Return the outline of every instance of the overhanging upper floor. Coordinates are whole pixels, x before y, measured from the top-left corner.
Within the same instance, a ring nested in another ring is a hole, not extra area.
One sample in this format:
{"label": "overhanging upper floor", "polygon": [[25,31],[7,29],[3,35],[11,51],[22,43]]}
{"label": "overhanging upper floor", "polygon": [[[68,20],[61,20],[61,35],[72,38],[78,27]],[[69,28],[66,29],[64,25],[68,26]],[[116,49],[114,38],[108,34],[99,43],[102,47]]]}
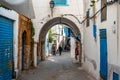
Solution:
{"label": "overhanging upper floor", "polygon": [[1,4],[13,10],[14,10],[19,13],[22,14],[27,17],[32,19],[35,18],[34,10],[33,7],[32,0],[0,0],[0,4]]}

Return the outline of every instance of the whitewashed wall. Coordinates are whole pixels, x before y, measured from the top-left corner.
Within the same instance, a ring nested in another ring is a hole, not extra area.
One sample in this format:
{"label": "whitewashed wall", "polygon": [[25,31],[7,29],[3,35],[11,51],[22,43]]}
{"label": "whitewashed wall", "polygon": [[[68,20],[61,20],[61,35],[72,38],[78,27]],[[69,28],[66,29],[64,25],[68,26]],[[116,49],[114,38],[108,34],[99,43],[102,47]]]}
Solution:
{"label": "whitewashed wall", "polygon": [[0,8],[0,15],[10,19],[15,21],[14,22],[13,30],[14,28],[13,32],[14,30],[14,34],[13,37],[14,35],[13,39],[14,38],[13,42],[14,40],[13,44],[14,42],[14,54],[13,52],[14,56],[14,63],[15,61],[14,66],[15,70],[17,70],[18,56],[18,22],[19,18],[18,20],[18,15],[15,11],[11,10],[7,10],[3,8]]}
{"label": "whitewashed wall", "polygon": [[[37,0],[33,0],[33,5],[35,12],[35,17],[37,18],[33,19],[33,21],[36,32],[34,37],[36,42],[37,41],[38,43],[39,34],[41,29],[44,24],[44,23],[45,23],[52,18],[48,17],[48,15],[51,15],[50,6],[49,4],[50,0],[43,0],[45,1]],[[69,6],[58,6],[54,8],[53,13],[53,17],[58,17],[64,14],[72,14],[76,16],[81,21],[83,13],[83,6],[82,8],[83,5],[81,0],[68,0],[68,2]],[[80,25],[74,17],[68,16],[68,18],[74,22],[76,22],[76,23],[80,28]],[[42,21],[43,23],[43,24],[41,23]]]}
{"label": "whitewashed wall", "polygon": [[118,65],[120,65],[120,35],[119,37],[120,33],[120,16],[119,18],[120,14],[120,10],[118,9],[120,9],[120,5],[118,5],[117,8],[118,14],[117,12],[118,16],[117,14],[118,18],[117,16],[118,20],[118,22],[117,26],[118,26],[117,30],[118,34],[118,41],[119,39],[118,44],[118,53],[119,51],[118,60]]}
{"label": "whitewashed wall", "polygon": [[[117,46],[117,40],[118,42],[117,35],[117,28],[120,26],[116,24],[119,23],[116,21],[118,21],[117,16],[117,3],[114,4],[107,7],[107,20],[102,22],[101,21],[101,12],[99,12],[96,16],[97,33],[97,38],[98,39],[94,40],[93,35],[93,20],[90,20],[90,26],[88,27],[87,28],[84,24],[84,38],[83,47],[84,45],[83,51],[85,55],[85,59],[84,68],[90,72],[90,74],[91,72],[93,76],[96,77],[97,80],[99,80],[100,63],[100,41],[99,30],[102,29],[106,29],[107,31],[107,43],[108,59],[108,64],[110,64],[117,65],[119,60],[118,59],[118,50],[119,48]],[[90,10],[90,16],[94,15],[93,14],[92,9],[89,5],[91,4],[87,3],[85,4],[88,5],[84,8],[87,10],[85,10],[86,12],[89,7]],[[99,1],[96,4],[96,13],[101,7],[101,0],[97,0]],[[116,27],[116,33],[113,33],[113,25]],[[96,70],[94,64],[90,61],[94,61],[97,67]],[[114,20],[117,23],[114,25]]]}
{"label": "whitewashed wall", "polygon": [[[32,0],[35,13],[35,19],[31,20],[33,21],[33,24],[35,28],[35,34],[34,38],[35,42],[39,42],[39,37],[40,31],[43,26],[48,20],[52,19],[52,17],[49,15],[51,15],[51,11],[50,6],[49,4],[50,0]],[[64,14],[72,14],[74,15],[81,21],[83,17],[82,18],[83,12],[83,6],[82,2],[83,4],[82,0],[68,0],[68,5],[70,6],[60,6],[54,7],[53,12],[53,19],[55,17],[59,17]],[[81,26],[75,18],[71,16],[63,16],[73,21],[79,28],[80,29],[82,29]],[[36,50],[37,48],[33,48],[35,49],[34,54],[38,53],[36,51],[38,50]],[[35,55],[34,57],[36,57]]]}
{"label": "whitewashed wall", "polygon": [[[107,7],[107,20],[103,22],[101,22],[101,13],[99,12],[96,16],[97,33],[97,37],[96,40],[94,40],[93,35],[93,20],[94,19],[90,20],[90,26],[86,28],[85,23],[81,25],[83,25],[82,27],[75,18],[71,16],[63,16],[71,20],[76,23],[76,24],[79,28],[82,33],[80,34],[82,34],[83,52],[84,53],[83,58],[85,57],[85,62],[83,59],[84,64],[84,68],[89,72],[97,78],[95,79],[99,79],[100,63],[100,48],[99,31],[101,29],[107,29],[107,37],[108,55],[108,63],[111,64],[120,66],[120,61],[119,63],[120,57],[120,49],[119,51],[120,43],[120,36],[119,38],[120,32],[119,24],[120,25],[120,20],[117,19],[119,15],[116,13],[120,13],[119,9],[118,11],[117,8],[117,3],[114,4]],[[93,14],[93,11],[91,7],[90,6],[90,0],[83,0],[84,2],[84,7],[83,9],[83,4],[82,0],[68,0],[68,2],[69,6],[59,6],[54,8],[53,13],[53,17],[57,17],[62,15],[65,14],[72,14],[79,18],[80,22],[85,16],[85,14],[88,9],[90,9],[90,16],[94,15]],[[34,37],[36,42],[38,42],[39,34],[42,27],[47,21],[51,19],[52,18],[48,16],[51,14],[49,4],[50,0],[46,0],[42,1],[38,0],[33,0],[33,4],[35,12],[36,19],[33,19],[34,26],[36,31]],[[95,0],[97,1],[95,11],[96,13],[101,7],[101,0]],[[113,33],[113,25],[115,26],[116,26],[116,33]],[[117,23],[114,25],[114,20]],[[118,5],[118,10],[120,7],[120,5]],[[109,1],[111,0],[107,0]],[[42,21],[42,25],[41,23]],[[83,33],[84,31],[84,35]],[[119,20],[119,23],[118,22]]]}

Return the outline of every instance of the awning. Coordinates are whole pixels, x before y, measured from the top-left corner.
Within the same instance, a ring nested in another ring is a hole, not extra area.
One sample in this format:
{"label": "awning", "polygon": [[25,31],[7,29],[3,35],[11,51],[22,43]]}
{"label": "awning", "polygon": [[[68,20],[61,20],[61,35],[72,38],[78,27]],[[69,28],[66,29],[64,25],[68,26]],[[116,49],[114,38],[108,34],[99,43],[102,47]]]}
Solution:
{"label": "awning", "polygon": [[14,10],[19,13],[22,14],[27,17],[32,19],[35,18],[34,10],[33,7],[32,0],[0,0],[0,4],[1,4],[13,10]]}

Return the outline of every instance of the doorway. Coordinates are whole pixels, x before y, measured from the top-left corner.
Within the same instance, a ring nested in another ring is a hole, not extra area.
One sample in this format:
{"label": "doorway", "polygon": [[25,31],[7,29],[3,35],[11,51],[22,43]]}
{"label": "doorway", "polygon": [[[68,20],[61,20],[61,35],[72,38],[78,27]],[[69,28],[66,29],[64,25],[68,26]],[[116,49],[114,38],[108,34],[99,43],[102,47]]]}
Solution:
{"label": "doorway", "polygon": [[25,68],[25,46],[26,36],[26,32],[24,31],[22,35],[22,57],[21,61],[22,59],[22,65],[21,63],[22,67],[22,72]]}
{"label": "doorway", "polygon": [[108,67],[107,53],[107,34],[106,29],[101,29],[100,32],[100,75],[103,80],[107,80],[107,76],[108,72],[107,74],[108,69],[107,71]]}

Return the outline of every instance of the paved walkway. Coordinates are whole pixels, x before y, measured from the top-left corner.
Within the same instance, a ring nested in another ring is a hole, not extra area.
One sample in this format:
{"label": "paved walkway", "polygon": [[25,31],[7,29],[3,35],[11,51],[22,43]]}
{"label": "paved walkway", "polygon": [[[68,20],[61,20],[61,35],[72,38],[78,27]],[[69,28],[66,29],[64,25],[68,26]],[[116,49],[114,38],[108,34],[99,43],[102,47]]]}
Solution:
{"label": "paved walkway", "polygon": [[73,63],[70,57],[70,54],[66,52],[67,53],[63,52],[61,56],[58,55],[50,57],[45,61],[40,63],[38,67],[39,68],[37,68],[33,70],[27,71],[29,72],[24,72],[22,76],[22,79],[20,80],[94,80],[92,79],[91,78],[91,77],[81,69],[79,69],[79,64],[77,64]]}

